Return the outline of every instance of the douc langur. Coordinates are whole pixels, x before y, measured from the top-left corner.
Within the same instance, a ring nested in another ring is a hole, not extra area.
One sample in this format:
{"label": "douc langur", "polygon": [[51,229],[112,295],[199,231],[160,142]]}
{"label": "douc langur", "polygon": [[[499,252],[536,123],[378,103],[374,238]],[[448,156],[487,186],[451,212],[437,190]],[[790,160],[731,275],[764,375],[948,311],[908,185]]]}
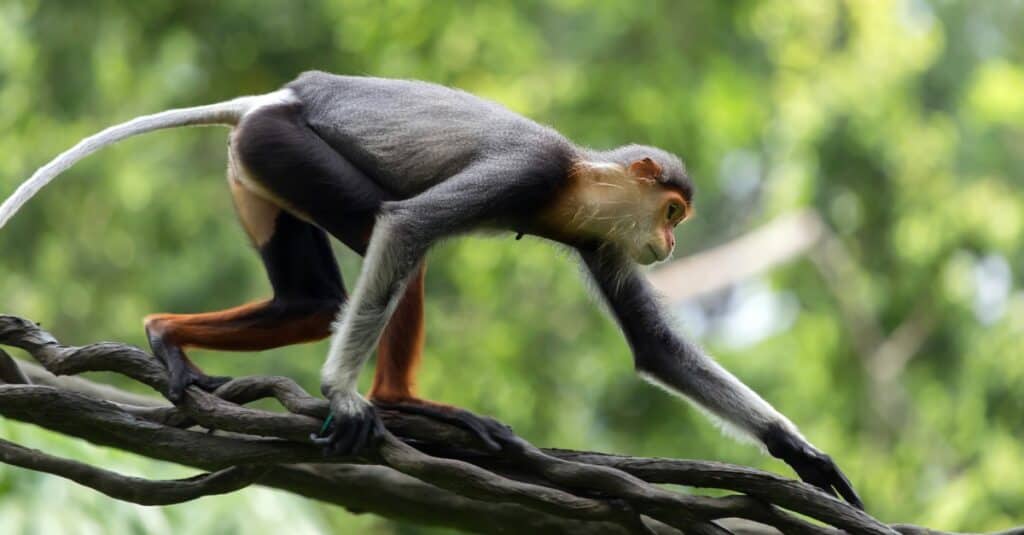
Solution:
{"label": "douc langur", "polygon": [[[325,338],[334,332],[322,371],[322,391],[330,399],[331,419],[322,442],[330,453],[359,452],[381,429],[374,405],[428,414],[462,424],[498,449],[509,431],[494,420],[418,398],[413,384],[424,341],[423,310],[424,258],[430,246],[447,237],[479,230],[504,231],[550,239],[575,249],[625,335],[634,355],[636,369],[646,379],[684,396],[793,467],[801,478],[860,507],[861,503],[850,483],[830,458],[810,444],[786,418],[697,347],[674,332],[638,266],[666,260],[674,248],[673,228],[692,213],[693,186],[679,158],[661,149],[635,144],[604,152],[579,147],[555,131],[472,94],[429,83],[306,72],[277,92],[204,106],[167,111],[134,119],[89,137],[38,170],[0,208],[0,227],[44,185],[84,156],[124,138],[157,129],[193,125],[229,125],[228,178],[238,218],[263,260],[273,291],[273,298],[218,312],[150,315],[144,325],[154,353],[169,369],[168,397],[176,402],[190,385],[213,390],[228,378],[207,376],[187,358],[184,349],[259,350]],[[352,294],[347,293],[326,236],[331,235],[366,258]],[[357,378],[376,345],[379,360],[368,401],[357,392]]]}

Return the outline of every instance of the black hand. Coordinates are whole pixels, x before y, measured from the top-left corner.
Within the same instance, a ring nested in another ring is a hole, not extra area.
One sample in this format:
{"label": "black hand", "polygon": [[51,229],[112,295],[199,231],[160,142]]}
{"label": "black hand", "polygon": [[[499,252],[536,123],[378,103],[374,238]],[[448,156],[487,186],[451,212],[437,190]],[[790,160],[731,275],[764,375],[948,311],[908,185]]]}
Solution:
{"label": "black hand", "polygon": [[338,456],[345,456],[358,455],[375,442],[376,439],[386,432],[378,414],[372,405],[364,404],[360,411],[353,414],[332,410],[331,414],[324,427],[319,434],[312,434],[310,438],[314,444],[323,446],[325,455]]}
{"label": "black hand", "polygon": [[802,480],[819,488],[833,496],[840,496],[852,505],[863,511],[863,503],[848,479],[828,455],[818,450],[798,436],[783,429],[775,429],[762,438],[770,453],[790,465]]}

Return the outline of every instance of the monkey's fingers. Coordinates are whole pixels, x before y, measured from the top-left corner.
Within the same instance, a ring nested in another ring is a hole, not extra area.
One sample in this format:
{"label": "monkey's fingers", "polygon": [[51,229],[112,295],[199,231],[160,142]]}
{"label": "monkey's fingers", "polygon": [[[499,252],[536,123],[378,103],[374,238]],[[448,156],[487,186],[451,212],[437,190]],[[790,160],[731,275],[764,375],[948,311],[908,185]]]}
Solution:
{"label": "monkey's fingers", "polygon": [[840,497],[859,509],[864,510],[864,505],[849,480],[828,455],[817,449],[800,436],[789,432],[779,431],[765,436],[765,445],[771,454],[787,463],[798,475],[802,480],[819,488],[832,496]]}
{"label": "monkey's fingers", "polygon": [[372,406],[368,406],[367,410],[351,415],[332,413],[320,433],[310,435],[310,440],[315,444],[323,447],[325,456],[351,456],[363,454],[376,440],[380,436],[386,432],[381,421]]}
{"label": "monkey's fingers", "polygon": [[459,408],[420,402],[383,402],[374,400],[374,405],[380,408],[421,415],[467,429],[477,437],[484,445],[487,450],[494,452],[499,452],[503,450],[503,445],[511,442],[516,436],[510,427],[492,418],[475,414],[467,410]]}
{"label": "monkey's fingers", "polygon": [[815,451],[802,459],[796,460],[790,463],[801,479],[821,489],[832,496],[840,497],[858,509],[864,510],[863,502],[853,488],[850,481],[829,456],[821,452]]}
{"label": "monkey's fingers", "polygon": [[155,357],[164,364],[168,372],[168,382],[166,396],[169,401],[176,404],[182,399],[185,391],[189,386],[194,385],[207,392],[212,392],[225,383],[231,380],[231,377],[221,376],[208,376],[191,363],[183,351],[179,346],[168,343],[158,335],[149,335],[151,348]]}
{"label": "monkey's fingers", "polygon": [[192,384],[194,384],[203,390],[208,392],[212,392],[218,389],[219,387],[232,380],[233,378],[229,376],[212,376],[204,374],[193,374]]}
{"label": "monkey's fingers", "polygon": [[832,488],[839,493],[840,496],[849,503],[859,509],[864,510],[864,504],[859,496],[853,488],[851,483],[845,474],[833,462],[829,468],[830,472],[828,475]]}
{"label": "monkey's fingers", "polygon": [[321,434],[311,433],[309,437],[312,443],[319,446],[325,447],[330,444],[331,444],[337,431],[336,429],[325,435]]}
{"label": "monkey's fingers", "polygon": [[212,392],[224,384],[233,379],[227,376],[210,376],[200,372],[196,372],[186,367],[170,368],[167,398],[173,403],[178,403],[182,398],[186,389],[190,386],[196,386],[207,392]]}

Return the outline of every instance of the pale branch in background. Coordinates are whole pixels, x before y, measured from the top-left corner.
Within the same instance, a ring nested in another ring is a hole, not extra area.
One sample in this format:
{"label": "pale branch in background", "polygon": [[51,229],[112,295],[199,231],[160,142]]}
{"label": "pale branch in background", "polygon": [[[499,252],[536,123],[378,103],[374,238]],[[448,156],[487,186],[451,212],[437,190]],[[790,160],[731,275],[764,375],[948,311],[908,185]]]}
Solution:
{"label": "pale branch in background", "polygon": [[739,237],[710,249],[669,262],[649,274],[650,282],[671,302],[683,302],[715,294],[756,276],[764,274],[787,262],[806,257],[812,262],[835,301],[845,329],[850,333],[850,341],[861,360],[871,393],[868,397],[879,422],[892,432],[905,428],[910,411],[900,379],[905,368],[934,330],[936,323],[927,299],[922,299],[903,322],[887,334],[866,296],[870,295],[863,269],[819,214],[813,208],[782,215]]}
{"label": "pale branch in background", "polygon": [[667,263],[648,275],[652,283],[669,301],[680,302],[715,293],[805,254],[820,241],[827,231],[820,217],[812,209],[783,215],[748,233],[719,246]]}

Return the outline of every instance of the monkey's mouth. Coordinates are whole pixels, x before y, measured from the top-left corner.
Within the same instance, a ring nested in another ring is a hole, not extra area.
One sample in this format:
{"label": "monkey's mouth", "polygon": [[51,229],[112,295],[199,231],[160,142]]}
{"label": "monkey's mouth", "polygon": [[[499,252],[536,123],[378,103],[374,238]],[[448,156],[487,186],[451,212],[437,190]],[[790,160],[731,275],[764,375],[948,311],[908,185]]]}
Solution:
{"label": "monkey's mouth", "polygon": [[653,245],[647,243],[647,250],[650,254],[650,258],[643,264],[648,265],[657,262],[662,259]]}

